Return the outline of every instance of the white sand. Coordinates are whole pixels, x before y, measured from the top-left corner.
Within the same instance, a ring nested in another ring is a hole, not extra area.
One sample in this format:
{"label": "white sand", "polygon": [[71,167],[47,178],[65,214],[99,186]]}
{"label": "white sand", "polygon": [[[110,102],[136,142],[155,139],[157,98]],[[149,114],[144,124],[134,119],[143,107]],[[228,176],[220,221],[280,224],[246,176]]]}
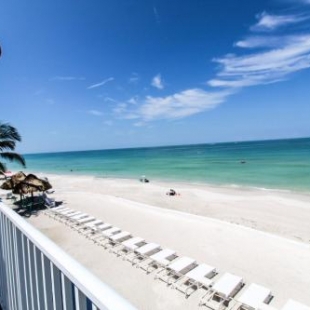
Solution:
{"label": "white sand", "polygon": [[[154,182],[143,184],[134,180],[123,180],[101,179],[89,177],[64,176],[48,175],[56,191],[53,195],[57,200],[63,200],[65,206],[84,211],[147,240],[175,250],[181,255],[189,256],[201,263],[206,263],[215,266],[219,271],[217,278],[225,272],[230,272],[242,276],[248,284],[254,282],[270,288],[275,296],[271,304],[279,308],[290,298],[310,305],[310,224],[310,195],[296,193],[229,188],[219,188],[199,185],[169,184]],[[198,309],[199,299],[205,291],[200,289],[187,299],[179,292],[166,287],[164,283],[154,279],[154,274],[147,275],[144,271],[131,266],[129,262],[124,261],[88,240],[63,224],[41,214],[28,220],[32,223],[105,282],[116,290],[140,309]],[[171,186],[182,195],[172,197],[165,195]]]}

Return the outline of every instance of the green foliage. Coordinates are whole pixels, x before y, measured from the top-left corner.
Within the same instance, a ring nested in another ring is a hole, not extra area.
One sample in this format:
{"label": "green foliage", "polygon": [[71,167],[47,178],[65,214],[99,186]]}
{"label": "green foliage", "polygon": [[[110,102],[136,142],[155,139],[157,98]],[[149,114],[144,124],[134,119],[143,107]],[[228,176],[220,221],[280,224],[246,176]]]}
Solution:
{"label": "green foliage", "polygon": [[[4,160],[12,162],[12,161],[16,162],[20,164],[24,167],[27,165],[23,156],[15,152],[14,151],[16,146],[16,142],[20,142],[21,141],[21,137],[17,129],[14,127],[7,123],[0,123],[0,159],[4,159]],[[6,171],[6,165],[4,162],[0,161],[0,172],[2,172]]]}

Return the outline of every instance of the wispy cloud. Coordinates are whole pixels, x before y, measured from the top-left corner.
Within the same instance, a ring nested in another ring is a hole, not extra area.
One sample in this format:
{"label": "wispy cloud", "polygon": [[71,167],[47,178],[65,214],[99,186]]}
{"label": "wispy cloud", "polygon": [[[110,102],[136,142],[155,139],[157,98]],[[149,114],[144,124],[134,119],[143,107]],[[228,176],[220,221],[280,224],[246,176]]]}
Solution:
{"label": "wispy cloud", "polygon": [[112,103],[119,103],[119,101],[117,101],[117,100],[110,97],[105,97],[104,100],[105,102]]}
{"label": "wispy cloud", "polygon": [[134,72],[133,72],[128,80],[128,83],[133,84],[137,84],[139,82],[140,78],[138,74]]}
{"label": "wispy cloud", "polygon": [[156,23],[159,25],[161,23],[157,8],[154,6],[153,9],[153,11]]}
{"label": "wispy cloud", "polygon": [[153,77],[151,84],[154,87],[158,89],[163,89],[164,87],[162,79],[160,74],[157,74],[157,75]]}
{"label": "wispy cloud", "polygon": [[289,37],[263,36],[253,36],[247,38],[243,40],[237,41],[234,45],[234,46],[242,48],[270,48],[277,47],[284,44],[286,42],[283,42],[289,40]]}
{"label": "wispy cloud", "polygon": [[66,76],[65,76],[57,76],[52,78],[49,80],[54,81],[66,81],[81,80],[85,80],[85,78],[83,77]]}
{"label": "wispy cloud", "polygon": [[[282,81],[288,78],[290,74],[310,67],[310,33],[297,34],[294,30],[291,35],[276,35],[275,32],[278,28],[304,22],[307,17],[294,15],[271,15],[264,12],[258,16],[259,22],[249,30],[255,31],[256,35],[251,35],[235,43],[233,47],[242,49],[240,54],[229,54],[212,60],[220,65],[218,72],[214,78],[209,80],[206,84],[214,90],[209,91],[198,88],[192,88],[164,97],[147,96],[143,99],[135,97],[117,105],[114,110],[118,117],[125,119],[131,119],[135,121],[134,126],[144,126],[151,121],[164,119],[169,120],[180,119],[215,108],[224,102],[231,96],[243,88],[255,85],[262,85]],[[160,73],[152,79],[152,86],[160,89],[164,87]],[[257,30],[270,30],[259,35]]]}
{"label": "wispy cloud", "polygon": [[[220,64],[222,68],[218,74],[217,78],[208,81],[208,85],[215,87],[243,87],[261,84],[273,83],[284,79],[291,73],[310,67],[310,35],[294,35],[296,36],[285,37],[282,44],[276,48],[266,51],[254,53],[243,56],[228,55],[222,58],[213,60]],[[268,45],[268,38],[264,45],[261,41],[261,46]]]}
{"label": "wispy cloud", "polygon": [[308,17],[299,15],[272,15],[265,12],[262,13],[258,15],[257,14],[258,23],[251,27],[252,32],[253,31],[269,31],[277,29],[275,28],[286,26],[286,25],[298,23],[307,19],[308,19]]}
{"label": "wispy cloud", "polygon": [[165,97],[154,97],[150,96],[146,97],[139,107],[133,110],[126,105],[119,106],[122,109],[114,110],[122,117],[128,119],[141,119],[146,122],[161,119],[177,119],[185,117],[205,111],[214,108],[225,100],[227,96],[231,95],[233,91],[228,91],[208,92],[201,89],[190,89]]}
{"label": "wispy cloud", "polygon": [[89,110],[88,113],[95,116],[102,116],[103,114],[103,113],[97,110]]}
{"label": "wispy cloud", "polygon": [[106,79],[101,82],[94,84],[88,87],[87,89],[91,89],[99,87],[104,85],[108,83],[109,82],[113,81],[115,79],[112,77],[110,77]]}

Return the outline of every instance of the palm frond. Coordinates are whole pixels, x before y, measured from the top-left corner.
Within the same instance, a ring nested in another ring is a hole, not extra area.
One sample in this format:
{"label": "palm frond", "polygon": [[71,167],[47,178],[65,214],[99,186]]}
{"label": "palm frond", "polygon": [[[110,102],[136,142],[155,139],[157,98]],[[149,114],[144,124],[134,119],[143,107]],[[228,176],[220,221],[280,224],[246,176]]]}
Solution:
{"label": "palm frond", "polygon": [[9,152],[2,152],[1,154],[0,152],[0,157],[2,157],[2,158],[10,161],[14,161],[20,163],[24,168],[26,165],[26,163],[24,157],[17,153]]}
{"label": "palm frond", "polygon": [[0,139],[3,140],[8,140],[21,141],[21,137],[16,128],[12,126],[7,123],[0,123]]}
{"label": "palm frond", "polygon": [[6,149],[13,150],[14,150],[16,145],[15,141],[9,140],[5,140],[1,141],[0,139],[0,152],[4,151],[2,150],[8,150]]}
{"label": "palm frond", "polygon": [[6,169],[6,165],[4,163],[0,162],[0,172],[4,172],[8,169]]}

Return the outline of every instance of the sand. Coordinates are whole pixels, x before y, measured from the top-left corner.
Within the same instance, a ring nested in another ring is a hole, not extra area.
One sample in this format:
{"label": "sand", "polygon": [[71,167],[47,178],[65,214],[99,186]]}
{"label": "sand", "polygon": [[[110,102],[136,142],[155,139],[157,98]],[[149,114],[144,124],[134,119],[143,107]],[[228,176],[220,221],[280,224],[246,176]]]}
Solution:
{"label": "sand", "polygon": [[[189,184],[170,184],[159,182],[141,183],[135,180],[105,179],[73,175],[67,176],[47,175],[55,190],[54,199],[63,201],[64,206],[83,211],[130,232],[135,236],[140,236],[151,242],[155,242],[177,251],[178,255],[192,257],[199,263],[205,263],[215,266],[219,272],[215,280],[227,271],[243,277],[247,285],[254,282],[270,288],[275,296],[270,304],[280,309],[289,297],[306,304],[310,305],[309,289],[310,285],[310,195],[280,191],[265,191],[256,189],[228,188]],[[183,294],[166,286],[162,281],[154,280],[154,273],[148,274],[100,247],[63,224],[50,218],[42,212],[27,219],[92,272],[135,305],[139,309],[198,309],[199,299],[205,292],[202,288],[186,299]],[[181,195],[167,196],[166,192],[172,187]]]}

